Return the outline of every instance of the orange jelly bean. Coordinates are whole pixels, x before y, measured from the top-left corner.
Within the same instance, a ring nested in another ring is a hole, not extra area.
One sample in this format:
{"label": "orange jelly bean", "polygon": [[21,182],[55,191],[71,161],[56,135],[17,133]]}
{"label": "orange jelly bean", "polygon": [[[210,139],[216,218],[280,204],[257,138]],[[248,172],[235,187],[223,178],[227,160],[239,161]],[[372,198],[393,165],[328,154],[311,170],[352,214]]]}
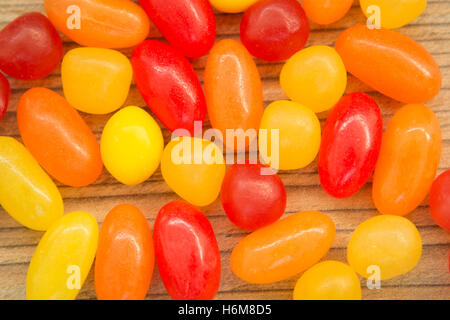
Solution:
{"label": "orange jelly bean", "polygon": [[390,121],[382,139],[381,150],[374,174],[372,195],[376,208],[383,214],[398,215],[403,216],[411,212],[424,200],[430,189],[437,170],[441,153],[441,131],[438,119],[430,109],[423,105],[407,105],[397,111]]}
{"label": "orange jelly bean", "polygon": [[[261,79],[255,63],[252,57],[245,47],[240,43],[234,40],[227,39],[219,42],[213,47],[208,58],[205,70],[204,81],[208,112],[210,121],[213,128],[220,130],[228,148],[232,150],[237,149],[237,139],[229,141],[226,138],[226,129],[242,129],[246,131],[250,129],[258,130],[261,120],[263,112],[263,95]],[[245,146],[249,145],[247,138]]]}
{"label": "orange jelly bean", "polygon": [[152,235],[147,220],[141,211],[133,205],[127,204],[123,204],[117,206],[110,211],[103,222],[100,232],[95,267],[95,288],[98,299],[103,300],[140,300],[144,299],[149,288],[153,272],[155,259]]}
{"label": "orange jelly bean", "polygon": [[336,22],[342,18],[348,12],[352,5],[353,0],[302,0],[302,4],[305,11],[308,17],[315,22],[322,25],[327,25]]}
{"label": "orange jelly bean", "polygon": [[387,96],[404,103],[422,103],[432,99],[440,90],[442,78],[438,65],[431,55],[418,43],[406,36],[395,31],[384,29],[369,30],[366,25],[357,25],[346,30],[337,38],[336,48],[342,59],[348,72],[376,90]]}
{"label": "orange jelly bean", "polygon": [[99,145],[94,135],[84,120],[72,106],[62,97],[56,93],[46,88],[34,88],[27,91],[20,99],[17,109],[17,120],[21,136],[26,147],[44,169],[53,177],[63,184],[76,187],[89,185],[97,179],[101,173],[103,168]]}
{"label": "orange jelly bean", "polygon": [[44,0],[45,8],[48,18],[56,28],[69,38],[81,45],[90,47],[105,48],[126,48],[135,46],[144,41],[148,34],[150,26],[148,17],[145,12],[139,5],[129,0]]}
{"label": "orange jelly bean", "polygon": [[331,218],[321,212],[313,211],[306,211],[297,213],[258,230],[245,237],[234,249],[231,255],[231,269],[240,278],[250,283],[263,284],[271,283],[287,279],[307,269],[319,261],[329,251],[335,236],[335,225]]}

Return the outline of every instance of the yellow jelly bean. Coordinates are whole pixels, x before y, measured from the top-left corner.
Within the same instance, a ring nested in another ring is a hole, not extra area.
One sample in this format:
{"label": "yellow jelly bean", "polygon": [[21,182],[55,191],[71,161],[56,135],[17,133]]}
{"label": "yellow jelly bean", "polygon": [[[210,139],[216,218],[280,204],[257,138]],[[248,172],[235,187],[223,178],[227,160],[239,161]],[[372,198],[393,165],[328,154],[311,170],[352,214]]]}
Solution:
{"label": "yellow jelly bean", "polygon": [[352,235],[347,248],[347,259],[350,265],[357,273],[366,278],[371,277],[375,279],[386,280],[406,273],[413,269],[419,261],[422,250],[422,243],[420,235],[414,224],[406,218],[400,216],[386,215],[378,215],[367,220],[358,226]]}
{"label": "yellow jelly bean", "polygon": [[101,153],[104,164],[108,171],[119,181],[127,185],[135,185],[144,182],[155,172],[159,165],[164,146],[164,142],[161,130],[156,121],[145,111],[139,107],[129,106],[119,111],[112,116],[105,126],[101,139]]}
{"label": "yellow jelly bean", "polygon": [[[320,123],[315,113],[308,108],[295,102],[289,101],[276,101],[269,105],[264,112],[260,127],[259,149],[266,163],[277,169],[284,170],[291,170],[305,167],[311,163],[317,155],[320,147],[321,137],[321,130]],[[278,129],[279,139],[279,160],[278,168],[275,160],[277,149],[273,142],[278,141],[271,136],[277,132],[273,129]],[[262,139],[261,129],[267,130],[267,139]]]}
{"label": "yellow jelly bean", "polygon": [[260,0],[210,0],[211,5],[216,9],[223,12],[230,13],[235,13],[242,12],[248,9],[250,6],[259,1]]}
{"label": "yellow jelly bean", "polygon": [[63,59],[61,70],[62,84],[65,97],[72,106],[81,111],[93,114],[106,114],[114,111],[121,107],[127,99],[132,79],[132,69],[130,61],[126,56],[119,52],[111,49],[89,48],[76,48],[68,52]]}
{"label": "yellow jelly bean", "polygon": [[55,184],[23,145],[11,137],[0,137],[0,204],[14,219],[23,225],[31,229],[43,231],[47,230],[52,224],[55,221],[63,215],[63,204],[61,196]]}
{"label": "yellow jelly bean", "polygon": [[98,237],[98,227],[97,222],[91,214],[79,211],[65,215],[53,224],[44,235],[40,241],[36,249],[29,266],[26,283],[26,295],[28,300],[70,300],[75,299],[88,274],[94,259],[97,247]]}
{"label": "yellow jelly bean", "polygon": [[335,261],[324,261],[313,266],[304,273],[297,282],[293,294],[294,300],[361,300],[361,289],[360,282],[358,277],[351,267],[341,262]]}
{"label": "yellow jelly bean", "polygon": [[347,73],[342,60],[334,48],[326,46],[312,46],[298,52],[289,59],[283,67],[280,76],[281,87],[290,99],[311,108],[316,113],[322,112],[330,109],[337,103],[344,93],[347,83]]}
{"label": "yellow jelly bean", "polygon": [[[401,27],[409,23],[421,15],[425,9],[427,4],[427,0],[360,0],[360,6],[365,16],[369,18],[376,17],[379,11],[381,27],[392,29]],[[372,18],[371,22],[376,22]]]}
{"label": "yellow jelly bean", "polygon": [[172,190],[185,200],[196,206],[207,206],[217,199],[225,173],[225,164],[222,152],[213,142],[198,138],[186,137],[177,137],[168,144],[164,150],[161,162],[161,169],[163,177]]}

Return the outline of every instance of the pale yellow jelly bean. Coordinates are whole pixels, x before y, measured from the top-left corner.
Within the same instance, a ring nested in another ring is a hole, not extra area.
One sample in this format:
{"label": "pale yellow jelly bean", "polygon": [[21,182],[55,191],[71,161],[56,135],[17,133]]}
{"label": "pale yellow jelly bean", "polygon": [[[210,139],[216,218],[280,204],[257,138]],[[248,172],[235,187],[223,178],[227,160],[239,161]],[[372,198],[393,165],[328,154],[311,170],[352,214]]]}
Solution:
{"label": "pale yellow jelly bean", "polygon": [[61,70],[62,84],[65,97],[72,106],[81,111],[93,114],[106,114],[114,111],[121,107],[127,99],[132,79],[132,69],[130,61],[126,56],[119,52],[111,49],[89,48],[77,48],[68,52],[63,59]]}
{"label": "pale yellow jelly bean", "polygon": [[347,247],[347,259],[350,265],[357,273],[366,278],[370,277],[375,279],[386,280],[406,273],[412,270],[417,264],[421,256],[422,248],[422,243],[420,234],[414,224],[406,218],[400,216],[386,215],[380,215],[371,218],[359,225],[354,232]]}
{"label": "pale yellow jelly bean", "polygon": [[94,259],[97,248],[98,238],[98,227],[97,222],[91,214],[80,211],[65,215],[53,224],[44,235],[40,241],[35,251],[28,270],[26,285],[26,295],[28,300],[71,300],[75,299],[88,274]]}
{"label": "pale yellow jelly bean", "polygon": [[51,224],[63,215],[63,204],[61,196],[55,184],[23,145],[16,140],[10,137],[0,137],[0,204],[14,219],[23,225],[31,229],[43,231],[47,230]]}
{"label": "pale yellow jelly bean", "polygon": [[110,118],[104,129],[101,140],[101,148],[102,158],[106,168],[118,181],[128,185],[135,185],[144,182],[155,172],[159,165],[164,146],[163,136],[160,128],[156,121],[145,111],[139,107],[129,106],[119,111]]}
{"label": "pale yellow jelly bean", "polygon": [[178,137],[171,141],[164,150],[161,162],[161,168],[162,174],[166,182],[174,192],[187,201],[196,206],[207,206],[217,199],[225,173],[225,164],[222,152],[213,142],[198,138],[186,137]]}

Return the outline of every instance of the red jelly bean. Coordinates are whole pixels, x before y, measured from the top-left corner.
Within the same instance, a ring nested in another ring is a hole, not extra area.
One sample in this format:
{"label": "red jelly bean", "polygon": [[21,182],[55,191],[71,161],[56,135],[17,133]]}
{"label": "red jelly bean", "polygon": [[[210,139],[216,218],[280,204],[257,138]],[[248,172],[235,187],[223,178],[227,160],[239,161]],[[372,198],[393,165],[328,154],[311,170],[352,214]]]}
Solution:
{"label": "red jelly bean", "polygon": [[431,189],[429,198],[429,202],[431,214],[435,222],[441,227],[445,229],[450,230],[450,169],[440,175],[433,183]]}
{"label": "red jelly bean", "polygon": [[344,96],[332,110],[326,122],[323,132],[318,164],[320,181],[326,192],[335,197],[340,198],[348,197],[358,191],[367,182],[375,167],[380,151],[383,124],[379,107],[373,99],[360,91]]}
{"label": "red jelly bean", "polygon": [[187,59],[171,47],[161,42],[153,40],[148,40],[136,47],[132,54],[131,60],[134,72],[134,76],[136,84],[141,94],[149,107],[158,118],[169,130],[173,131],[180,128],[187,129],[192,135],[194,131],[194,121],[204,121],[206,114],[206,104],[205,97],[198,79],[192,67]]}
{"label": "red jelly bean", "polygon": [[2,119],[5,114],[7,110],[8,105],[10,96],[10,85],[8,80],[1,72],[0,75],[0,120],[3,120]]}
{"label": "red jelly bean", "polygon": [[194,206],[184,201],[173,201],[163,207],[158,214],[154,226],[154,240],[155,252],[160,275],[169,294],[173,299],[182,300],[204,300],[214,298],[219,286],[221,270],[220,254],[217,242],[211,225],[205,215]]}
{"label": "red jelly bean", "polygon": [[208,53],[215,41],[216,35],[216,24],[213,10],[208,0],[139,0],[142,6],[152,21],[171,45],[185,56],[193,58],[202,56]]}
{"label": "red jelly bean", "polygon": [[0,33],[0,69],[10,76],[18,79],[27,80],[34,80],[42,78],[48,75],[57,67],[61,60],[63,55],[63,47],[61,38],[55,28],[45,16],[37,12],[33,12],[22,15],[6,26]]}
{"label": "red jelly bean", "polygon": [[289,58],[304,47],[307,41],[309,34],[309,23],[303,8],[297,0],[264,0],[256,3],[249,8],[245,13],[241,22],[241,40],[251,54],[260,59],[268,61],[281,61]]}
{"label": "red jelly bean", "polygon": [[286,190],[281,180],[278,175],[263,175],[261,170],[268,167],[261,164],[250,164],[235,164],[228,169],[223,182],[221,192],[221,199],[223,207],[229,219],[236,225],[241,228],[249,230],[255,230],[270,224],[278,220],[284,212],[286,205]]}

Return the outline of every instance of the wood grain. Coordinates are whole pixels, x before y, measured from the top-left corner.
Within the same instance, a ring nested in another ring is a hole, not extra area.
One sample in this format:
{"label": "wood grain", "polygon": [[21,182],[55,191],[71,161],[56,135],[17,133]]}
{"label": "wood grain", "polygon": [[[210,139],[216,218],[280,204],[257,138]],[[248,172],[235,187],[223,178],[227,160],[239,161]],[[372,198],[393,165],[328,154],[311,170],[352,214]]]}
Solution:
{"label": "wood grain", "polygon": [[[365,279],[361,279],[364,299],[450,299],[450,276],[448,264],[450,233],[437,227],[430,216],[427,199],[409,217],[418,227],[424,243],[423,255],[417,267],[410,273],[382,283],[381,290],[370,290],[366,288]],[[348,199],[340,200],[331,198],[320,187],[316,161],[304,169],[279,173],[287,189],[288,199],[286,215],[304,210],[319,210],[329,215],[335,222],[338,230],[333,247],[324,259],[335,259],[345,262],[346,245],[355,227],[363,221],[377,214],[370,196],[371,183],[366,184],[361,191]],[[135,187],[129,187],[119,184],[105,170],[99,180],[92,185],[84,188],[73,188],[59,185],[65,204],[66,213],[78,210],[89,211],[101,223],[106,215],[115,205],[126,202],[136,205],[143,211],[151,224],[160,208],[168,202],[178,198],[163,181],[159,170],[147,182]],[[428,103],[440,120],[443,133],[443,151],[438,173],[450,168],[450,3],[446,0],[431,0],[423,16],[399,30],[422,44],[434,57],[440,66],[443,76],[443,86],[438,96]],[[203,210],[211,222],[217,236],[222,256],[222,280],[217,299],[290,299],[296,278],[269,285],[249,285],[232,274],[229,265],[229,258],[232,248],[246,233],[233,226],[226,217],[218,200]],[[25,295],[25,280],[29,262],[42,233],[24,229],[0,208],[0,299],[23,299]],[[28,82],[11,79],[12,95],[9,110],[0,125],[0,135],[7,135],[20,139],[15,116],[16,105],[21,95],[28,89],[35,86],[45,86],[62,94],[59,68],[43,80]],[[313,24],[308,45],[333,45],[339,33],[349,26],[365,21],[359,7],[355,4],[345,18],[331,26],[323,27]],[[256,60],[263,79],[265,105],[275,100],[286,98],[279,85],[278,78],[282,63],[271,64]],[[44,12],[42,0],[0,0],[0,28],[21,14],[30,11]],[[375,92],[350,75],[347,93],[359,90],[369,93],[381,107],[385,125],[401,104]],[[232,15],[216,13],[218,39],[229,38],[238,39],[241,14]],[[165,299],[169,297],[156,270],[148,295],[148,299]],[[98,116],[82,114],[98,139],[109,116]],[[95,299],[92,271],[79,295],[79,299]],[[133,84],[126,105],[146,106]],[[206,58],[191,61],[201,81]],[[78,46],[64,37],[65,52]],[[162,39],[160,33],[152,26],[150,38]],[[163,132],[167,144],[170,134],[164,127]],[[326,118],[326,114],[320,114],[321,124]],[[122,51],[130,57],[131,48]]]}

